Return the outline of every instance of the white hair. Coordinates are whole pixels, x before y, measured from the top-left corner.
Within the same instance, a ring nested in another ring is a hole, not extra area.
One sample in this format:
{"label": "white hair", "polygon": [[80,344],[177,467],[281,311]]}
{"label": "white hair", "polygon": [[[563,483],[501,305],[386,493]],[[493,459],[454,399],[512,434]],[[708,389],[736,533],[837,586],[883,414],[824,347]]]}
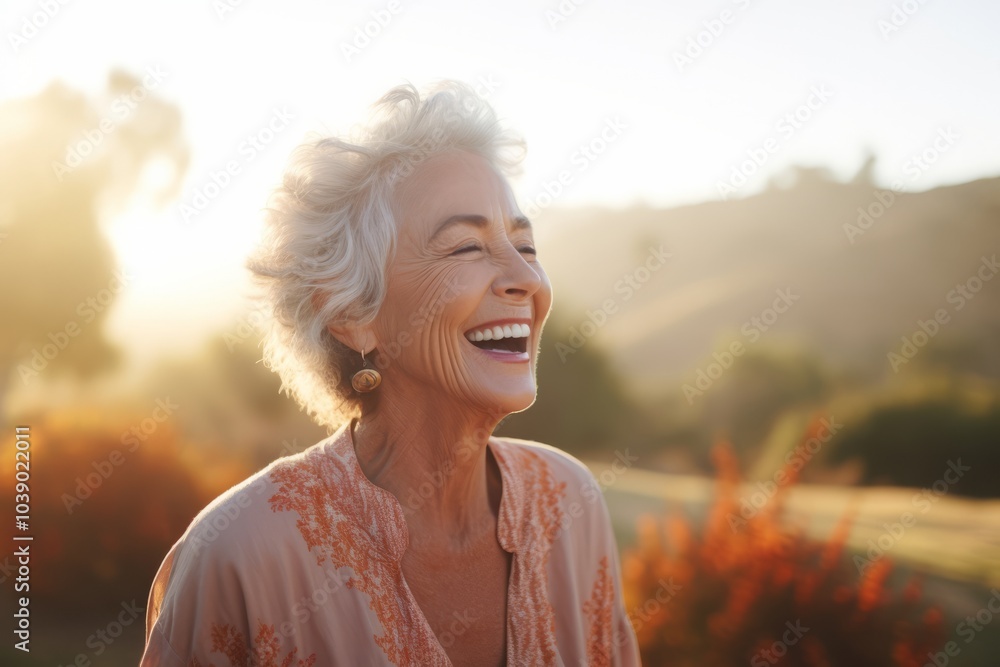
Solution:
{"label": "white hair", "polygon": [[[360,353],[339,342],[327,329],[328,324],[369,323],[375,318],[386,296],[386,271],[395,254],[398,227],[390,204],[395,185],[425,159],[450,150],[464,150],[484,157],[501,173],[514,174],[525,154],[524,140],[503,129],[490,105],[467,84],[445,79],[432,86],[423,98],[411,83],[393,88],[376,103],[372,121],[349,138],[325,137],[307,141],[294,150],[280,186],[272,193],[265,211],[265,237],[247,264],[262,288],[263,312],[268,315],[264,343],[264,362],[281,377],[282,387],[318,422],[332,430],[377,402],[378,391],[359,395],[352,390],[351,376],[362,367]],[[372,350],[365,350],[365,360],[371,360]]]}

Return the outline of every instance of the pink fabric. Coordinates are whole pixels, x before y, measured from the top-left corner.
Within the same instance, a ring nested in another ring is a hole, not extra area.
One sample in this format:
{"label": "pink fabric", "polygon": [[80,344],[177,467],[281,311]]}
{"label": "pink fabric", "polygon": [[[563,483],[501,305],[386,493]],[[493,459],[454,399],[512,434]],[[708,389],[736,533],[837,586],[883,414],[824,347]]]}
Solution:
{"label": "pink fabric", "polygon": [[[266,666],[451,665],[408,587],[399,564],[409,542],[403,510],[395,496],[368,481],[357,462],[348,423],[333,435],[301,453],[280,459],[226,492],[205,508],[168,552],[152,584],[147,608],[146,645],[140,666]],[[514,557],[508,588],[507,658],[510,665],[639,665],[637,642],[622,602],[619,559],[605,501],[591,473],[581,462],[560,450],[531,441],[493,437],[489,443],[503,480],[497,540]]]}

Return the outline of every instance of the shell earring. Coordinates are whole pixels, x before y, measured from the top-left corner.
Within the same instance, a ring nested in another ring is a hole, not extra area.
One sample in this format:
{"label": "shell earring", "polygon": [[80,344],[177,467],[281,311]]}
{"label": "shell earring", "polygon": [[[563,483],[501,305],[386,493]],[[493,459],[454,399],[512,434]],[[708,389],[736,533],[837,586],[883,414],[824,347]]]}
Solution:
{"label": "shell earring", "polygon": [[381,384],[381,374],[376,370],[371,368],[367,368],[367,363],[364,356],[364,348],[361,353],[363,368],[354,374],[352,378],[352,385],[355,391],[359,393],[367,393],[376,389]]}

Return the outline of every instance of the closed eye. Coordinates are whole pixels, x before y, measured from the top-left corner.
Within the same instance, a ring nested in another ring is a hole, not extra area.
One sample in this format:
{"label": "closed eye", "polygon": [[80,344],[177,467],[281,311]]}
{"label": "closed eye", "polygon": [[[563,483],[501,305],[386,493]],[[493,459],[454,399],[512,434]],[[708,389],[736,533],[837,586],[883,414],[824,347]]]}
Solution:
{"label": "closed eye", "polygon": [[[477,244],[473,244],[459,249],[453,252],[452,255],[457,254],[461,254],[478,250],[482,250],[482,247]],[[533,255],[537,255],[537,252],[535,248],[531,246],[523,246],[518,250],[523,253],[528,253]]]}

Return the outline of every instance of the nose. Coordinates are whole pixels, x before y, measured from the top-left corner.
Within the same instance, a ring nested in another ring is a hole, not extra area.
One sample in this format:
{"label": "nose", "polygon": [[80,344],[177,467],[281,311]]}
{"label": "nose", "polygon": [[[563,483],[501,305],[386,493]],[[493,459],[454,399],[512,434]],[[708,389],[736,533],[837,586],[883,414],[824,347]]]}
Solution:
{"label": "nose", "polygon": [[522,255],[513,245],[507,244],[499,272],[493,283],[493,292],[502,298],[522,300],[529,298],[535,294],[541,287],[543,283],[542,277],[539,273]]}

